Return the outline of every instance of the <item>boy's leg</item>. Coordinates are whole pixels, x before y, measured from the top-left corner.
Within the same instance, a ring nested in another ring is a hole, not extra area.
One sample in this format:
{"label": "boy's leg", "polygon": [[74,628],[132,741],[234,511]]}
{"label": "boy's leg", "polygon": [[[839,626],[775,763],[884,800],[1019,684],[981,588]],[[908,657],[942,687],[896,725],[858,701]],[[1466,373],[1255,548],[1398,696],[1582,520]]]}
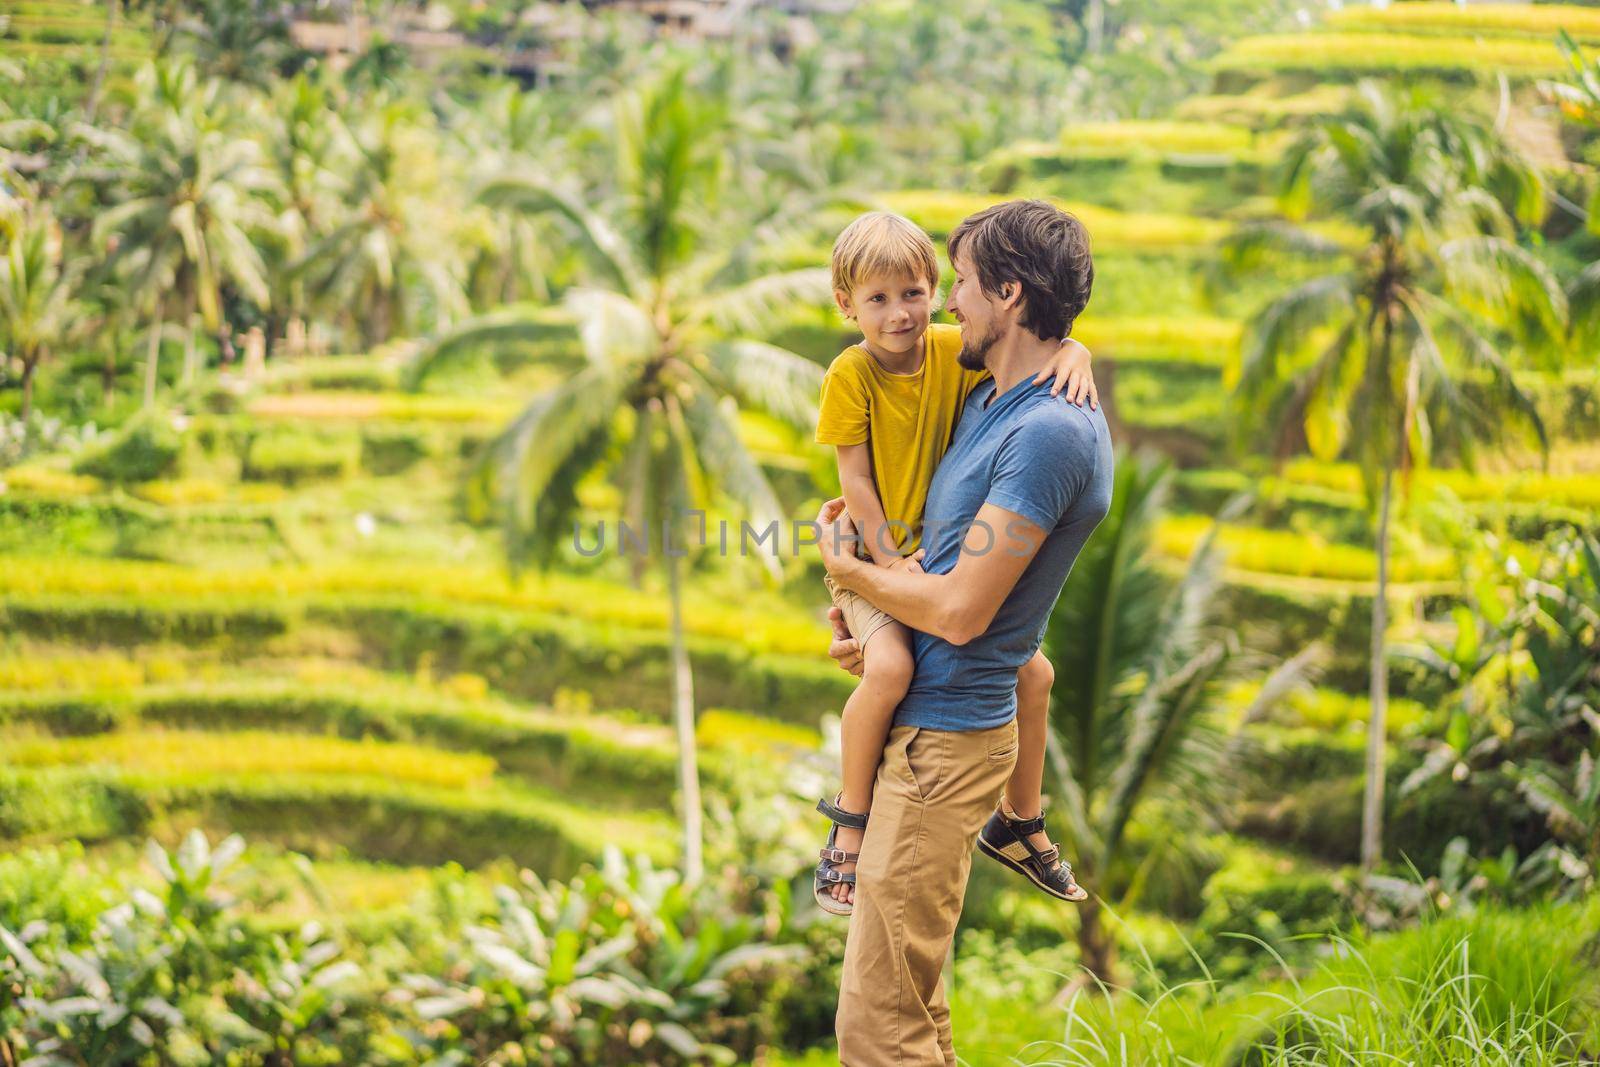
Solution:
{"label": "boy's leg", "polygon": [[[892,621],[877,627],[863,650],[864,669],[861,681],[846,703],[842,715],[841,739],[842,761],[842,790],[839,806],[848,812],[867,813],[871,807],[873,786],[894,712],[909,686],[914,666],[909,630],[902,624]],[[836,847],[848,852],[859,852],[863,830],[840,826],[837,832]],[[843,882],[830,887],[834,899],[847,903],[853,901],[854,887]],[[853,863],[836,864],[841,873],[850,873],[856,868]]]}
{"label": "boy's leg", "polygon": [[[1042,819],[1042,777],[1048,739],[1048,704],[1055,673],[1048,660],[1038,653],[1018,671],[1018,759],[1000,802],[1000,811],[983,830],[984,850],[1055,897],[1072,901],[1084,900],[1084,891],[1072,879],[1069,865],[1060,862]],[[1020,823],[1031,823],[1039,828],[1023,835]],[[1044,867],[1023,869],[1038,862]]]}
{"label": "boy's leg", "polygon": [[[1016,766],[1007,784],[1004,800],[1016,815],[1025,819],[1038,816],[1042,809],[1042,782],[1047,746],[1049,697],[1054,680],[1053,667],[1042,653],[1038,652],[1018,671],[1017,684],[1019,750]],[[1051,845],[1046,834],[1032,834],[1033,843],[1042,850]]]}

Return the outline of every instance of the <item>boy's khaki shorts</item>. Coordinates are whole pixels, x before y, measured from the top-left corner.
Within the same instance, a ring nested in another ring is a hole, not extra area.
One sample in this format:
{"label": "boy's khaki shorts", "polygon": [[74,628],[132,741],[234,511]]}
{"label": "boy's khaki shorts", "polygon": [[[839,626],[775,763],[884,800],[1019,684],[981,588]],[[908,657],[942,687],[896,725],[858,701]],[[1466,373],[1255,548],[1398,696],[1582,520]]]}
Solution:
{"label": "boy's khaki shorts", "polygon": [[863,653],[870,637],[885,625],[894,621],[890,616],[853,591],[839,588],[830,575],[824,575],[824,582],[834,604],[841,609],[846,625]]}

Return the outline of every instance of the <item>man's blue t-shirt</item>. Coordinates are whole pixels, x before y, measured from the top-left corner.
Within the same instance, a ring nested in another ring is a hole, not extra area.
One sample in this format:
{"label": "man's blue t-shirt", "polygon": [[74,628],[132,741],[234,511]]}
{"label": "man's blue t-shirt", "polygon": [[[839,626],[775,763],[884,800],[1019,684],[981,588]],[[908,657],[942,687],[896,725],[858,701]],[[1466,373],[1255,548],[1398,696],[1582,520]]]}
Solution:
{"label": "man's blue t-shirt", "polygon": [[[1047,531],[1045,539],[983,635],[962,646],[913,630],[915,670],[910,689],[896,710],[895,723],[955,731],[981,730],[1004,724],[1016,714],[1015,673],[1038,650],[1050,612],[1083,545],[1108,510],[1112,496],[1113,449],[1103,413],[1050,395],[1050,382],[1034,385],[1027,379],[995,398],[996,383],[991,378],[972,388],[948,450],[931,481],[924,514],[922,567],[930,573],[948,573],[956,567],[967,530],[986,501],[1017,514]],[[996,529],[989,551],[1016,551],[1016,541],[1005,529]]]}

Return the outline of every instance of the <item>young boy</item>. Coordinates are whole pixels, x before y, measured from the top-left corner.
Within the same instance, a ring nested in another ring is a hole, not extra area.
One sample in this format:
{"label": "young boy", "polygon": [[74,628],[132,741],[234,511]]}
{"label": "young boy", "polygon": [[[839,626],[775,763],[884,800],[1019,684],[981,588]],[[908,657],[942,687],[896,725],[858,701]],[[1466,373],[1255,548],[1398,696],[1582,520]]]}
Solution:
{"label": "young boy", "polygon": [[[832,281],[839,310],[862,328],[863,342],[846,349],[830,366],[823,381],[816,441],[835,446],[842,493],[861,539],[858,555],[886,568],[902,565],[917,549],[927,491],[960,416],[966,396],[987,373],[964,370],[956,360],[961,347],[959,327],[931,323],[940,271],[931,238],[912,222],[897,215],[874,211],[855,220],[837,237],[832,254]],[[813,892],[823,910],[844,916],[852,912],[855,864],[870,808],[875,776],[895,710],[910,685],[914,667],[909,630],[855,593],[839,589],[827,578],[829,592],[861,649],[864,667],[860,684],[846,703],[842,718],[842,789],[835,801],[821,800],[817,809],[834,821],[816,873]],[[1042,823],[1041,798],[1048,701],[1054,670],[1040,653],[1017,672],[1019,757],[1001,802],[1001,814],[1026,835],[1032,862],[1001,861],[1056,897],[1076,901],[1086,897],[1052,847]],[[1068,399],[1078,403],[1093,390],[1088,350],[1066,339],[1054,364],[1040,373],[1035,384],[1054,376],[1053,396],[1070,384]]]}

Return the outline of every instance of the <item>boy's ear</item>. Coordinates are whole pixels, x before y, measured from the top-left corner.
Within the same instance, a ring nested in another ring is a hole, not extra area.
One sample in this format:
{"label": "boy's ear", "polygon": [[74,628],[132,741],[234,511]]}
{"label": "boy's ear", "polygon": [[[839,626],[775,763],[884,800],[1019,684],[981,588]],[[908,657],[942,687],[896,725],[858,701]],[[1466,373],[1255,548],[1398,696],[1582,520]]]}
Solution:
{"label": "boy's ear", "polygon": [[836,304],[842,315],[847,319],[854,319],[853,307],[849,293],[842,289],[834,289],[833,293]]}

